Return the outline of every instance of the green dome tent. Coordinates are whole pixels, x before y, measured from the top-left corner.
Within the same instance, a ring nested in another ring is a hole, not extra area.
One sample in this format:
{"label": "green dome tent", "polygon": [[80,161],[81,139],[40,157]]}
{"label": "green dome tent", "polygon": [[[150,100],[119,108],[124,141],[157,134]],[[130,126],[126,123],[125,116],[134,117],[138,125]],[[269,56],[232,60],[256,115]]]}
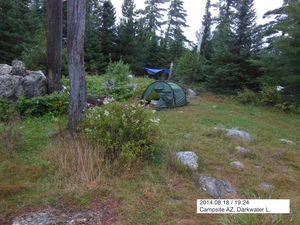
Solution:
{"label": "green dome tent", "polygon": [[186,94],[185,93],[182,87],[181,87],[177,84],[172,82],[160,81],[156,81],[149,85],[144,92],[141,98],[141,100],[145,102],[149,102],[152,100],[157,100],[156,109],[159,110],[166,108],[171,108],[183,106],[187,104]]}

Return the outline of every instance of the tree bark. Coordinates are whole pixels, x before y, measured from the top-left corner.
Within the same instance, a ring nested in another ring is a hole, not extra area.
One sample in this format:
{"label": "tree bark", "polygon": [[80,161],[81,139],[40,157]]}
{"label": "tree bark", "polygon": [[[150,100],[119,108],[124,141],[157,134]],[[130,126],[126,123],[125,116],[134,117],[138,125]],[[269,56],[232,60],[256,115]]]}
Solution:
{"label": "tree bark", "polygon": [[70,93],[69,120],[69,130],[71,133],[75,132],[78,123],[82,117],[86,106],[86,85],[85,81],[84,60],[84,38],[85,28],[86,6],[86,0],[67,0],[67,23],[68,29],[67,33],[68,51],[68,63],[70,83],[71,90]]}
{"label": "tree bark", "polygon": [[48,94],[56,91],[60,91],[61,87],[60,83],[61,73],[61,67],[62,61],[61,57],[62,53],[62,23],[63,18],[62,9],[63,4],[62,0],[47,0],[47,45],[48,67]]}

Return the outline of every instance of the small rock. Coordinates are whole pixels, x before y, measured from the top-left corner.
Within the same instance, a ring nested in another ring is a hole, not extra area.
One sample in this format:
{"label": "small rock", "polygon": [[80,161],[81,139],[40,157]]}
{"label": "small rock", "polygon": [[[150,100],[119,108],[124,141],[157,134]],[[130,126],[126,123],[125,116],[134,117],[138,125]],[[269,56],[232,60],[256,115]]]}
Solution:
{"label": "small rock", "polygon": [[247,132],[240,130],[237,128],[234,128],[230,129],[225,129],[225,134],[227,137],[240,139],[245,141],[250,142],[252,140],[251,135]]}
{"label": "small rock", "polygon": [[12,67],[6,64],[0,64],[0,76],[3,75],[7,75],[11,73],[12,69]]}
{"label": "small rock", "polygon": [[233,197],[237,195],[236,189],[226,180],[220,180],[212,177],[206,176],[199,176],[197,180],[198,183],[204,191],[208,193],[211,196],[215,198],[228,198]]}
{"label": "small rock", "polygon": [[28,215],[16,218],[13,220],[12,225],[49,225],[56,224],[57,221],[56,220],[54,215],[50,212],[34,212],[30,214],[28,214]]}
{"label": "small rock", "polygon": [[230,163],[231,166],[239,170],[243,170],[244,168],[244,164],[242,162],[238,161],[234,161]]}
{"label": "small rock", "polygon": [[293,145],[297,144],[295,142],[287,139],[280,139],[280,141],[284,144]]}
{"label": "small rock", "polygon": [[193,98],[197,96],[196,92],[189,88],[188,90],[187,88],[187,92],[188,98]]}
{"label": "small rock", "polygon": [[22,61],[18,60],[13,60],[12,64],[12,68],[11,73],[12,75],[25,76],[27,75],[27,73],[25,65]]}
{"label": "small rock", "polygon": [[189,151],[185,151],[183,152],[177,152],[176,155],[177,159],[184,165],[188,166],[189,168],[193,170],[197,170],[198,168],[198,157],[195,152]]}
{"label": "small rock", "polygon": [[249,149],[239,146],[238,146],[234,149],[238,152],[237,153],[243,156],[250,153],[251,151]]}
{"label": "small rock", "polygon": [[260,182],[259,188],[262,190],[267,191],[275,189],[274,188],[274,186],[273,185],[266,182],[262,182],[261,184]]}
{"label": "small rock", "polygon": [[185,139],[190,140],[194,137],[193,136],[191,133],[185,133],[184,136]]}

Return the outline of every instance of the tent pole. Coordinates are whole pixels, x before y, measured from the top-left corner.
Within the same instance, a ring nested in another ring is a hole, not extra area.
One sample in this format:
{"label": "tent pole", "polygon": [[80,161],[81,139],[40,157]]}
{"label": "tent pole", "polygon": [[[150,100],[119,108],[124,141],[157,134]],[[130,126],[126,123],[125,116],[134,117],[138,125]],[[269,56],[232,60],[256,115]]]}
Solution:
{"label": "tent pole", "polygon": [[172,62],[171,61],[169,75],[168,76],[168,80],[171,80],[173,75],[173,69],[174,63]]}

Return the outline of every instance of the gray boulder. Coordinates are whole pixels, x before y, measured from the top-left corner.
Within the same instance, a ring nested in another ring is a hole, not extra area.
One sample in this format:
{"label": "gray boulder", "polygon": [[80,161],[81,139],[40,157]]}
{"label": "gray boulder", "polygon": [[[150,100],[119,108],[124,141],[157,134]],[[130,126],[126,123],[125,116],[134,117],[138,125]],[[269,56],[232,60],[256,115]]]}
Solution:
{"label": "gray boulder", "polygon": [[242,162],[238,161],[234,161],[230,163],[231,166],[239,170],[243,170],[244,168],[244,164]]}
{"label": "gray boulder", "polygon": [[0,76],[3,75],[7,75],[11,73],[12,69],[12,67],[6,64],[0,64]]}
{"label": "gray boulder", "polygon": [[237,128],[233,128],[231,129],[225,129],[225,136],[232,138],[239,139],[243,140],[244,141],[250,142],[252,139],[251,135],[247,132],[240,130]]}
{"label": "gray boulder", "polygon": [[197,180],[198,184],[202,187],[201,188],[211,196],[215,198],[228,198],[235,197],[237,194],[236,189],[226,180],[220,180],[212,177],[206,176],[201,176],[197,178]]}
{"label": "gray boulder", "polygon": [[35,72],[30,72],[28,75],[23,78],[23,85],[24,95],[26,98],[30,98],[38,96],[42,96],[46,94],[47,88],[47,80],[44,74],[40,71],[33,71]]}
{"label": "gray boulder", "polygon": [[184,165],[188,166],[189,168],[193,170],[197,170],[198,168],[198,157],[195,152],[189,151],[184,151],[182,152],[177,152],[176,155],[177,159]]}
{"label": "gray boulder", "polygon": [[11,73],[12,75],[25,76],[27,75],[27,73],[25,65],[22,61],[17,60],[13,60],[12,64],[12,68]]}
{"label": "gray boulder", "polygon": [[8,75],[4,75],[0,76],[0,98],[6,98],[12,100],[14,100],[23,95],[22,77],[18,76],[14,76],[10,75],[6,74]]}
{"label": "gray boulder", "polygon": [[188,98],[193,98],[197,96],[196,92],[189,88],[188,90],[187,88],[187,92]]}

